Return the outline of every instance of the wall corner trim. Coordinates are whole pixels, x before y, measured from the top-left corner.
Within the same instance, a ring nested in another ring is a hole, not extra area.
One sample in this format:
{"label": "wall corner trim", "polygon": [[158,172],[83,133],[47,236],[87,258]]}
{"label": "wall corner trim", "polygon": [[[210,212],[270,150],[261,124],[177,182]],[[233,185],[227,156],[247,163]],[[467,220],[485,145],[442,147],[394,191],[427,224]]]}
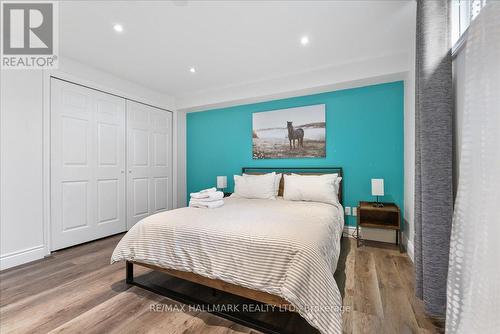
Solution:
{"label": "wall corner trim", "polygon": [[403,238],[407,253],[412,262],[414,263],[414,245],[412,240],[409,240],[407,236],[403,232]]}

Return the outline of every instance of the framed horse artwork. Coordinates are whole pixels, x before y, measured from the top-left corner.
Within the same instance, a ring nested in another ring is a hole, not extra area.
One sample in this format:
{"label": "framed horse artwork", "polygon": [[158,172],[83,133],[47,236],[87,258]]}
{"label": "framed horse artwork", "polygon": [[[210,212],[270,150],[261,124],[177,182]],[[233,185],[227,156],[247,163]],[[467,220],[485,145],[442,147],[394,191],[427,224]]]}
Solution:
{"label": "framed horse artwork", "polygon": [[253,131],[252,135],[253,147],[253,159],[302,158],[322,158],[326,157],[326,124],[325,105],[322,104],[253,113]]}

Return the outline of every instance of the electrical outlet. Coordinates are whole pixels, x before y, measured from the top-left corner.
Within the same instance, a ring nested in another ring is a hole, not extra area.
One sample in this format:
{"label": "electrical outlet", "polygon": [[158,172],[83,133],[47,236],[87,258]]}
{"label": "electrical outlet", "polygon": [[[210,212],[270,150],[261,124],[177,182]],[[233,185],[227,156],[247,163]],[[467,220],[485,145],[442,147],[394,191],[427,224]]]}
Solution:
{"label": "electrical outlet", "polygon": [[357,216],[357,207],[352,207],[352,214],[353,216]]}
{"label": "electrical outlet", "polygon": [[345,207],[345,215],[351,215],[351,207]]}

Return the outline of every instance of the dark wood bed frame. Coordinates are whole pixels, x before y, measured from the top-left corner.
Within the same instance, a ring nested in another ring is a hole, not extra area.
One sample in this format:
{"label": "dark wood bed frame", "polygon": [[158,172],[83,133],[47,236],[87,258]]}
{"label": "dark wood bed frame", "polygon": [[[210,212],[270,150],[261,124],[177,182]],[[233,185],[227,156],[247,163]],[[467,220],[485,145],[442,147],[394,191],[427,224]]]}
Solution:
{"label": "dark wood bed frame", "polygon": [[[281,297],[264,292],[247,288],[216,279],[211,279],[194,273],[164,268],[144,263],[127,261],[126,264],[126,283],[140,287],[175,300],[188,305],[198,305],[207,303],[190,296],[166,289],[157,289],[134,280],[133,266],[137,265],[170,275],[184,280],[209,287],[213,289],[218,290],[262,303],[287,308],[291,304]],[[243,167],[241,173],[252,174],[262,174],[272,172],[288,174],[294,173],[304,175],[318,175],[330,173],[337,173],[342,177],[342,168],[338,167],[321,167],[281,168]],[[282,330],[262,321],[252,318],[227,312],[211,311],[211,313],[265,333],[276,334],[283,333]],[[280,184],[279,195],[282,196],[284,187],[284,178],[282,177]],[[339,201],[342,205],[342,181],[339,188]]]}

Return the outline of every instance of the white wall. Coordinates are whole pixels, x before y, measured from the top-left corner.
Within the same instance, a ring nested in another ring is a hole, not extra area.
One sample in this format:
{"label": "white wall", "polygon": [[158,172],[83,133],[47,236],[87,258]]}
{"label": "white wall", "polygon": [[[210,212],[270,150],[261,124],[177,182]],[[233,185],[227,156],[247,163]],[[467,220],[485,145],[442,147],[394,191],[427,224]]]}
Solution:
{"label": "white wall", "polygon": [[[414,202],[415,180],[415,87],[415,63],[416,41],[416,24],[413,24],[412,39],[410,42],[410,50],[408,58],[408,68],[407,77],[405,81],[405,102],[404,125],[404,207],[403,211],[404,223],[404,228],[403,241],[406,245],[407,251],[409,256],[413,261],[414,247]],[[416,3],[414,3],[415,8],[413,20],[416,21]]]}
{"label": "white wall", "polygon": [[43,74],[41,70],[26,71],[22,70],[1,70],[0,153],[0,257],[0,268],[3,269],[11,266],[41,258],[45,253],[43,217],[42,154],[42,117],[43,113],[42,90]]}
{"label": "white wall", "polygon": [[279,77],[269,80],[242,84],[240,85],[207,90],[184,96],[177,96],[176,101],[177,109],[189,112],[225,107],[301,95],[305,95],[331,91],[405,79],[408,69],[409,53],[401,53],[375,58],[368,58],[362,61],[355,62],[322,68],[310,72],[300,73],[284,77]]}
{"label": "white wall", "polygon": [[177,188],[177,207],[184,207],[187,205],[186,188],[187,187],[186,182],[186,113],[182,111],[178,111],[177,114],[177,181],[178,179]]}
{"label": "white wall", "polygon": [[173,111],[176,109],[175,98],[165,94],[139,85],[101,70],[90,67],[80,62],[67,58],[60,58],[59,70],[47,71],[47,74],[56,76],[83,84],[93,88],[100,89],[130,99],[137,100],[140,102],[147,103],[157,107]]}
{"label": "white wall", "polygon": [[[41,258],[49,253],[49,223],[48,181],[49,169],[48,150],[43,149],[49,135],[49,94],[50,74],[66,79],[175,112],[175,102],[173,98],[164,94],[142,87],[131,82],[63,57],[60,63],[60,69],[56,71],[24,70],[1,70],[1,82],[0,96],[1,102],[0,121],[0,270]],[[174,159],[174,204],[177,196],[177,163],[175,154]],[[177,139],[177,129],[174,127],[174,146]]]}

